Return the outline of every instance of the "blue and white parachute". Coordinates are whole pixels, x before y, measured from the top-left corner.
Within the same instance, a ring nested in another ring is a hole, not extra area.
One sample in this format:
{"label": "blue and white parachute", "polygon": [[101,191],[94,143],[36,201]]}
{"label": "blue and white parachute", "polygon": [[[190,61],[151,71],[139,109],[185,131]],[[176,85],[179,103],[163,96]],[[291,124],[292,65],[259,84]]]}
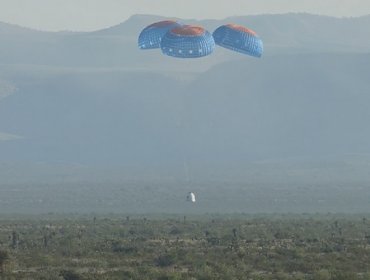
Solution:
{"label": "blue and white parachute", "polygon": [[201,57],[206,56],[212,53],[215,47],[215,43],[213,38],[211,34],[206,30],[203,27],[190,25],[184,25],[170,30],[165,34],[161,42],[161,47],[163,54],[174,57],[181,58],[197,58]]}
{"label": "blue and white parachute", "polygon": [[223,25],[217,28],[212,34],[201,26],[187,25],[182,25],[175,21],[167,20],[154,23],[144,28],[140,34],[138,40],[138,44],[139,48],[144,50],[161,48],[163,54],[173,57],[180,58],[197,58],[210,55],[214,50],[216,45],[241,53],[256,57],[261,57],[263,52],[263,42],[254,31],[243,26],[234,24]]}
{"label": "blue and white parachute", "polygon": [[216,44],[222,47],[245,54],[256,57],[261,57],[263,52],[263,43],[261,39],[257,35],[254,31],[243,26],[234,24],[228,24],[221,26],[214,31],[213,36]]}
{"label": "blue and white parachute", "polygon": [[163,37],[168,31],[176,27],[182,26],[178,22],[170,20],[165,20],[167,21],[162,21],[154,23],[144,28],[141,32],[138,39],[138,47],[143,50],[160,48],[160,44]]}

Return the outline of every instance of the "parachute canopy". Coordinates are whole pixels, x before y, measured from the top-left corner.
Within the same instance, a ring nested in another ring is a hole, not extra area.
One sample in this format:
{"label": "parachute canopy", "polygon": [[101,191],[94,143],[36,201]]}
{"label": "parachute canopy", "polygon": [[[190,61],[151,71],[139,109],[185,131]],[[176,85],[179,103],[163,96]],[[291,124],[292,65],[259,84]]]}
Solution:
{"label": "parachute canopy", "polygon": [[234,24],[227,24],[219,27],[214,31],[213,36],[216,44],[222,47],[236,51],[245,54],[256,57],[261,57],[263,52],[263,43],[261,39],[257,35],[254,31],[243,26]]}
{"label": "parachute canopy", "polygon": [[167,32],[162,39],[161,43],[161,47],[163,54],[174,57],[183,58],[196,58],[206,56],[212,53],[215,47],[215,43],[213,38],[211,34],[206,30],[203,27],[190,25],[183,25],[172,29]]}
{"label": "parachute canopy", "polygon": [[153,49],[160,48],[160,44],[163,37],[168,31],[174,28],[181,26],[180,24],[175,21],[171,20],[165,20],[167,21],[162,21],[154,23],[144,28],[141,32],[138,39],[138,44],[139,48],[144,50],[149,49]]}
{"label": "parachute canopy", "polygon": [[186,199],[189,203],[190,202],[195,203],[196,202],[195,195],[193,192],[189,192]]}

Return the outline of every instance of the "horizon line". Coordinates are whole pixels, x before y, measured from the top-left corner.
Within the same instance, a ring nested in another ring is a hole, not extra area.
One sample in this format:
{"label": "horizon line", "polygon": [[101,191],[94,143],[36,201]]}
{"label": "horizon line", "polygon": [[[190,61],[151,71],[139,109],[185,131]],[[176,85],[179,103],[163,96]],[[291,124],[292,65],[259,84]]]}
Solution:
{"label": "horizon line", "polygon": [[0,24],[5,24],[16,28],[30,30],[28,31],[47,33],[90,33],[97,32],[110,29],[125,23],[133,18],[142,16],[149,17],[169,18],[174,19],[188,21],[192,20],[200,22],[203,21],[224,21],[231,18],[250,17],[276,16],[293,15],[304,15],[324,17],[336,19],[358,19],[368,17],[370,17],[370,14],[368,14],[357,16],[335,16],[323,14],[318,14],[306,12],[288,12],[284,13],[266,13],[243,15],[233,15],[221,18],[206,18],[202,19],[188,18],[180,18],[175,16],[171,17],[153,14],[134,14],[125,19],[124,20],[112,25],[107,25],[106,27],[102,27],[98,29],[84,30],[78,30],[60,29],[56,30],[48,29],[40,29],[11,22],[5,21],[0,20]]}

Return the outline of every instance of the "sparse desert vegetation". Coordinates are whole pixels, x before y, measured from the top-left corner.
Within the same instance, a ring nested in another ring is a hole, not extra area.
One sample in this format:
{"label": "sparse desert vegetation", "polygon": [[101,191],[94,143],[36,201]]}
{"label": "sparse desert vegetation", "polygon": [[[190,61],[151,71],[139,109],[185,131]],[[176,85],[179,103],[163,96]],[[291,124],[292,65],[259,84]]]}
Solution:
{"label": "sparse desert vegetation", "polygon": [[300,215],[244,215],[240,214],[228,215],[170,216],[121,216],[117,215],[105,216],[82,216],[49,214],[44,216],[22,217],[3,217],[0,222],[0,255],[1,279],[188,279],[340,279],[370,279],[370,215],[336,215],[332,214]]}

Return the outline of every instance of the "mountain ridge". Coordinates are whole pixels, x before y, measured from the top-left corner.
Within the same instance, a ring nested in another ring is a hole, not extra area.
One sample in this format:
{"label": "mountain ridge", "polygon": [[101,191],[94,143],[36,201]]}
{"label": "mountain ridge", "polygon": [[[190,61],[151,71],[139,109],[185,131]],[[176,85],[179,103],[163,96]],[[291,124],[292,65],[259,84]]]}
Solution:
{"label": "mountain ridge", "polygon": [[218,22],[225,22],[239,20],[249,18],[273,17],[300,16],[304,16],[320,18],[343,20],[370,20],[370,14],[366,15],[357,16],[349,17],[338,17],[327,15],[323,15],[310,13],[298,12],[290,12],[286,13],[270,13],[254,15],[246,15],[230,16],[223,18],[197,19],[173,17],[170,17],[152,14],[135,14],[131,16],[125,20],[116,24],[110,26],[104,27],[91,31],[79,31],[67,30],[51,31],[38,29],[25,26],[19,24],[2,21],[0,19],[0,30],[4,28],[12,28],[13,30],[26,31],[45,33],[53,33],[57,34],[70,33],[95,33],[103,31],[107,31],[112,28],[115,29],[119,26],[129,23],[138,21],[144,24],[149,23],[154,21],[158,21],[168,19],[173,19],[186,22],[205,22],[209,21]]}

